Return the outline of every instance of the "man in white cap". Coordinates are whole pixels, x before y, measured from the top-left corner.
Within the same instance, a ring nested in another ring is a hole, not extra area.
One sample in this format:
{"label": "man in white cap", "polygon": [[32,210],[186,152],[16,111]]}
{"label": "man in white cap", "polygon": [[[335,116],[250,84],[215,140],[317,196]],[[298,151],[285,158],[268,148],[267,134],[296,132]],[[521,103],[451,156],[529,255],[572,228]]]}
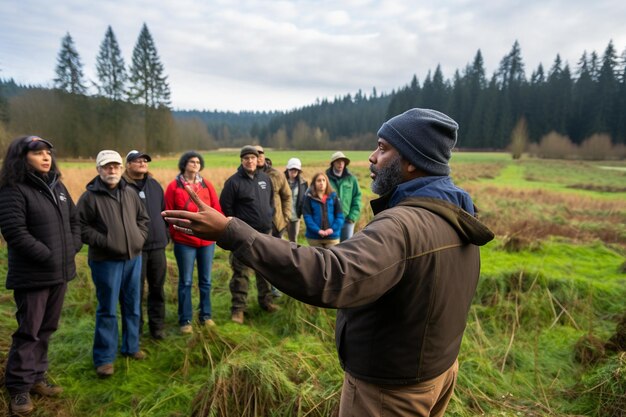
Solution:
{"label": "man in white cap", "polygon": [[346,240],[353,236],[355,224],[359,217],[362,208],[361,193],[357,179],[354,175],[351,174],[347,167],[351,160],[345,156],[343,152],[338,151],[331,156],[330,167],[325,171],[328,177],[331,185],[341,201],[342,209],[345,221],[340,234],[340,241]]}
{"label": "man in white cap", "polygon": [[335,332],[337,348],[341,365],[345,372],[338,417],[358,416],[365,417],[392,416],[442,417],[453,393],[458,371],[457,359],[468,314],[480,273],[480,247],[494,238],[493,233],[475,217],[475,209],[470,195],[455,185],[450,177],[449,160],[457,139],[458,124],[445,114],[430,109],[412,109],[385,122],[378,132],[377,146],[369,158],[373,192],[381,196],[371,203],[375,217],[352,238],[329,249],[299,246],[258,233],[236,218],[227,218],[206,205],[197,213],[166,211],[164,215],[170,224],[204,238],[216,240],[218,245],[264,276],[281,291],[301,301],[318,306],[338,309]]}
{"label": "man in white cap", "polygon": [[114,372],[113,363],[117,354],[118,340],[117,303],[121,303],[122,324],[122,345],[120,350],[122,355],[137,359],[143,359],[146,355],[139,348],[140,293],[141,273],[141,255],[143,246],[148,234],[149,218],[145,207],[136,192],[129,188],[122,176],[122,157],[114,150],[103,150],[97,155],[96,164],[98,175],[87,184],[86,189],[77,204],[80,220],[82,241],[89,246],[88,258],[98,302],[93,350],[93,358],[97,375],[102,378],[110,377]]}

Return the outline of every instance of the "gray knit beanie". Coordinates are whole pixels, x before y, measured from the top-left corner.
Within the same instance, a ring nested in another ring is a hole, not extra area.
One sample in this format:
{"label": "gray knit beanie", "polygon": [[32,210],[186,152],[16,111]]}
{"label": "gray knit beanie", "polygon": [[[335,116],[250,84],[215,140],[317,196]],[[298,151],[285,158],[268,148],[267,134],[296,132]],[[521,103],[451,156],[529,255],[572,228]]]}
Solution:
{"label": "gray knit beanie", "polygon": [[448,163],[451,156],[451,151],[456,145],[458,125],[455,121],[443,113],[429,109],[413,108],[400,115],[393,117],[382,125],[378,132],[378,137],[383,138],[396,148],[402,157],[418,168],[431,175],[449,175],[450,169]]}

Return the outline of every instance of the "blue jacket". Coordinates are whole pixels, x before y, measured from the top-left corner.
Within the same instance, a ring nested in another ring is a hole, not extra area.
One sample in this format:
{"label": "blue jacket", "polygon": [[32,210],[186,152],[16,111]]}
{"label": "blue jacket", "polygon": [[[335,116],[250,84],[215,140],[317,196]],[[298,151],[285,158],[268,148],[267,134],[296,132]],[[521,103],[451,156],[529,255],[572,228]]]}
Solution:
{"label": "blue jacket", "polygon": [[[342,226],[344,222],[344,218],[340,201],[336,193],[332,192],[328,197],[324,203],[315,195],[309,189],[306,194],[303,209],[303,215],[306,227],[305,237],[309,239],[329,239],[327,240],[339,239]],[[323,238],[317,233],[328,228],[333,229],[333,234]]]}

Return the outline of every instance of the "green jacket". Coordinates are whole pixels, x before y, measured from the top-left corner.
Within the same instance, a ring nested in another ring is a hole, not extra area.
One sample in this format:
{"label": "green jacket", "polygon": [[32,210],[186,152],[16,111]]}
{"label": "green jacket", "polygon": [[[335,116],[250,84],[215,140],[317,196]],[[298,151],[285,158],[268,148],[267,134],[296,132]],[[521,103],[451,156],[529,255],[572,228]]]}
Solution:
{"label": "green jacket", "polygon": [[347,168],[344,169],[341,177],[337,177],[334,173],[331,166],[326,172],[334,191],[336,191],[341,202],[343,214],[344,214],[345,220],[354,223],[359,219],[362,207],[361,192],[356,177],[349,172]]}

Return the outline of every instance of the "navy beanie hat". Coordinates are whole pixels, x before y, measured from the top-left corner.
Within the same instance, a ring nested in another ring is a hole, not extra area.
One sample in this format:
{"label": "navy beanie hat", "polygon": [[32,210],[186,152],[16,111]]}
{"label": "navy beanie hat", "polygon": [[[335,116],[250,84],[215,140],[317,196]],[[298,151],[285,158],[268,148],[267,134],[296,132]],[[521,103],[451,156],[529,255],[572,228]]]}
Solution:
{"label": "navy beanie hat", "polygon": [[455,121],[443,113],[429,109],[413,108],[400,115],[393,117],[382,125],[378,132],[378,137],[383,138],[399,151],[401,156],[419,169],[431,175],[449,175],[450,169],[448,162],[451,156],[451,151],[456,145],[458,125]]}

